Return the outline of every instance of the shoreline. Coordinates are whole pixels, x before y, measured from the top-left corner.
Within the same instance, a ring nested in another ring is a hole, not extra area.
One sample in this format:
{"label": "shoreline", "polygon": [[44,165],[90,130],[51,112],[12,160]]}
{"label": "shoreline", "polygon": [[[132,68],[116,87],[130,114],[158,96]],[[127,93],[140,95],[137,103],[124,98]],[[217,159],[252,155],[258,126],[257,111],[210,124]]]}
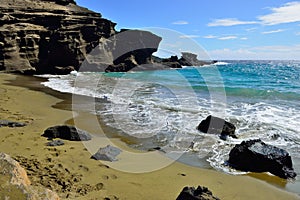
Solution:
{"label": "shoreline", "polygon": [[[69,192],[69,199],[91,199],[108,197],[112,199],[116,197],[123,199],[176,199],[183,187],[201,185],[207,187],[212,190],[213,194],[221,199],[249,199],[253,198],[258,199],[300,199],[296,194],[291,193],[265,182],[264,178],[259,179],[248,176],[235,176],[212,170],[196,168],[177,162],[157,171],[139,174],[127,173],[115,170],[107,165],[111,163],[100,162],[90,159],[91,154],[86,149],[83,143],[77,142],[66,141],[64,146],[56,147],[48,147],[44,144],[48,141],[40,135],[47,128],[53,125],[63,124],[67,123],[71,125],[74,120],[70,110],[71,95],[59,93],[41,85],[30,85],[38,82],[39,78],[33,77],[26,77],[18,75],[4,74],[0,74],[0,91],[4,91],[0,99],[1,105],[0,109],[1,113],[0,115],[1,119],[9,119],[27,123],[28,125],[23,128],[0,128],[1,141],[0,152],[4,152],[14,157],[19,156],[25,157],[29,163],[33,159],[37,159],[43,167],[53,164],[62,166],[70,171],[70,174],[79,176],[81,180],[72,191]],[[90,125],[91,114],[85,113],[79,113],[79,115],[75,120],[80,121],[82,126],[92,133],[97,132],[98,128]],[[91,186],[99,184],[103,187],[98,190],[90,190],[86,189],[86,194],[76,197],[76,189],[82,189],[80,185]],[[33,184],[39,184],[39,179],[35,179],[34,175],[29,176]],[[121,154],[120,161],[115,162],[117,166],[128,158]],[[113,139],[113,143],[126,148],[119,140]],[[66,194],[56,191],[62,199],[66,198]],[[274,177],[273,181],[277,184],[281,182]],[[46,162],[50,158],[52,162]]]}

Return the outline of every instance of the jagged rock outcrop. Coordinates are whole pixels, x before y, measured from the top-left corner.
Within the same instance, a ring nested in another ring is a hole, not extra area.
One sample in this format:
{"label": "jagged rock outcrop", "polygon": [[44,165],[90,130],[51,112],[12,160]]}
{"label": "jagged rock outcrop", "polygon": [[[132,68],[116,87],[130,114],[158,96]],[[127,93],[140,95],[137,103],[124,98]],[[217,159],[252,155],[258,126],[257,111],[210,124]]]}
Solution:
{"label": "jagged rock outcrop", "polygon": [[118,71],[125,72],[130,70],[138,66],[142,65],[153,64],[152,54],[158,50],[159,43],[161,42],[162,38],[152,33],[147,31],[135,30],[120,30],[122,31],[110,39],[111,41],[109,49],[111,49],[113,61],[113,65],[109,65],[105,70],[107,72],[111,72]]}
{"label": "jagged rock outcrop", "polygon": [[[76,5],[75,0],[16,0],[12,1],[8,0],[2,0],[0,7],[0,70],[13,71],[28,73],[43,74],[47,73],[54,74],[66,74],[73,70],[90,71],[128,71],[135,67],[147,64],[153,64],[152,55],[157,49],[162,38],[148,31],[132,30],[122,30],[118,33],[114,28],[116,24],[106,19],[102,18],[101,14],[89,10]],[[151,66],[151,70],[158,66]]]}
{"label": "jagged rock outcrop", "polygon": [[177,61],[183,66],[201,66],[206,65],[213,64],[217,61],[204,61],[198,60],[197,55],[192,53],[186,52],[182,52],[182,57]]}
{"label": "jagged rock outcrop", "polygon": [[199,66],[208,65],[216,63],[216,61],[204,61],[198,60],[197,55],[192,53],[186,52],[181,52],[182,56],[179,58],[176,56],[172,56],[169,58],[165,58],[163,59],[155,56],[151,56],[154,61],[154,63],[158,63],[161,64],[170,68],[182,68],[182,66]]}
{"label": "jagged rock outcrop", "polygon": [[210,63],[197,60],[196,54],[184,53],[180,59],[176,56],[166,59],[161,59],[151,55],[157,50],[162,38],[148,31],[134,30],[130,30],[124,29],[119,32],[115,31],[115,23],[103,18],[100,14],[78,6],[74,0],[2,0],[0,6],[0,70],[4,70],[10,72],[22,72],[30,74],[67,74],[74,70],[81,71],[114,72],[125,72],[131,70],[150,70],[172,68],[181,68],[182,65],[189,66],[199,66]]}
{"label": "jagged rock outcrop", "polygon": [[238,144],[232,149],[230,153],[228,162],[233,168],[244,171],[257,172],[269,172],[275,175],[285,179],[290,178],[295,178],[296,174],[293,169],[292,160],[288,152],[284,150],[274,146],[266,144],[259,139],[255,140],[244,141],[240,144]]}
{"label": "jagged rock outcrop", "polygon": [[0,70],[13,71],[23,71],[29,73],[67,73],[73,69],[78,70],[82,62],[90,51],[99,44],[101,40],[108,38],[115,34],[114,28],[116,24],[108,20],[101,17],[101,14],[93,12],[85,8],[80,7],[76,5],[74,0],[13,0],[2,0],[0,6]]}
{"label": "jagged rock outcrop", "polygon": [[0,191],[0,199],[18,199],[23,200],[21,199],[32,200],[40,199],[49,200],[59,200],[58,195],[50,190],[42,187],[36,187],[32,186],[30,181],[25,170],[21,167],[19,163],[13,159],[8,155],[0,152],[0,186],[1,184]]}
{"label": "jagged rock outcrop", "polygon": [[179,62],[179,60],[177,56],[172,56],[169,58],[162,58],[164,59],[157,57],[154,56],[152,57],[155,63],[158,63],[165,66],[165,67],[172,68],[182,68],[182,66]]}

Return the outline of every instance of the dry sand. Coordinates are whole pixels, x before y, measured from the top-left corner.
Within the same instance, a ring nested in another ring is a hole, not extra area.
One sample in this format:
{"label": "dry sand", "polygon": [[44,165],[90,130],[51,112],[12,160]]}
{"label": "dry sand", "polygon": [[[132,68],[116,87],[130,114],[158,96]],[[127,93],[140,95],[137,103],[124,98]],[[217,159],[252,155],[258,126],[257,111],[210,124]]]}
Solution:
{"label": "dry sand", "polygon": [[[62,100],[42,92],[6,84],[17,79],[25,81],[31,79],[9,74],[0,74],[0,119],[5,119],[27,123],[27,127],[11,128],[4,127],[0,128],[0,151],[9,154],[20,162],[27,170],[29,177],[34,185],[43,185],[57,192],[61,199],[102,199],[106,197],[110,199],[119,199],[138,200],[142,199],[171,200],[176,198],[184,186],[195,186],[200,185],[208,187],[214,195],[224,200],[263,199],[300,199],[297,195],[289,193],[280,188],[285,186],[285,181],[275,177],[270,180],[266,180],[263,175],[243,176],[234,176],[211,170],[195,168],[176,162],[162,169],[146,173],[128,173],[113,169],[114,168],[135,170],[136,165],[132,165],[130,153],[138,153],[129,149],[117,139],[107,140],[103,137],[98,137],[94,145],[87,149],[84,143],[78,142],[65,141],[65,145],[57,147],[46,147],[47,139],[41,136],[44,130],[50,126],[74,122],[72,112],[56,108],[67,106]],[[126,150],[120,156],[118,161],[113,166],[109,163],[92,160],[90,151],[106,144],[112,143]],[[169,160],[162,157],[159,152],[154,152],[148,156],[140,156],[139,160],[145,167],[162,162],[169,162]],[[101,136],[97,127],[89,120],[94,118],[87,113],[81,113],[76,120],[81,123],[81,127],[85,127],[92,133],[96,133]],[[277,185],[273,186],[270,182]]]}

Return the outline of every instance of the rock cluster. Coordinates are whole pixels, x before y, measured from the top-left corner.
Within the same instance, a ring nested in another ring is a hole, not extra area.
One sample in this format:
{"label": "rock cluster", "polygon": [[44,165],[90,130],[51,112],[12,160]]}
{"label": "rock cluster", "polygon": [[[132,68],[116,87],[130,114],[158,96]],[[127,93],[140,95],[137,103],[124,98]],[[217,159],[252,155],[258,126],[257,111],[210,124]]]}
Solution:
{"label": "rock cluster", "polygon": [[[229,159],[227,162],[229,166],[238,170],[249,172],[269,172],[279,177],[286,179],[295,178],[297,174],[294,171],[291,157],[288,152],[275,146],[269,145],[258,139],[254,140],[244,141],[240,144],[236,144],[234,148],[232,148],[229,154]],[[201,121],[197,128],[201,132],[213,134],[220,134],[220,139],[226,140],[227,136],[230,136],[234,138],[237,138],[235,134],[235,126],[229,122],[228,122],[223,119],[209,115],[206,119]]]}
{"label": "rock cluster", "polygon": [[153,56],[153,58],[155,61],[155,63],[159,63],[169,67],[172,68],[180,68],[183,66],[199,66],[208,65],[216,63],[216,61],[203,61],[198,59],[196,54],[195,54],[188,52],[182,52],[182,54],[181,58],[179,58],[176,56],[172,56],[169,58],[162,59],[157,57]]}

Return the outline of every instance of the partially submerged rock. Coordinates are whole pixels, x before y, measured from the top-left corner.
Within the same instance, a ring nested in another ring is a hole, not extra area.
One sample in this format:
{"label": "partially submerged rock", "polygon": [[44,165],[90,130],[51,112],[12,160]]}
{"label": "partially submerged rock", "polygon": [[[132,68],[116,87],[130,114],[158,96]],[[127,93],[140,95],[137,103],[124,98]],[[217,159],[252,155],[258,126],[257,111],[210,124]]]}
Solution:
{"label": "partially submerged rock", "polygon": [[119,149],[110,145],[107,146],[103,148],[100,148],[91,158],[95,159],[96,160],[110,161],[110,162],[119,160],[116,158],[122,151]]}
{"label": "partially submerged rock", "polygon": [[19,163],[13,159],[8,155],[0,152],[0,185],[1,183],[0,192],[0,199],[19,199],[34,200],[38,199],[51,200],[59,200],[58,195],[50,190],[42,187],[36,187],[32,186],[30,181],[25,170],[21,167]]}
{"label": "partially submerged rock", "polygon": [[198,186],[196,190],[194,187],[185,187],[179,195],[176,200],[219,200],[219,198],[213,196],[212,192],[207,188],[205,187]]}
{"label": "partially submerged rock", "polygon": [[223,119],[209,115],[206,119],[201,121],[202,122],[198,125],[197,129],[202,132],[212,134],[220,134],[221,138],[222,139],[226,139],[227,136],[229,136],[233,138],[237,138],[237,136],[235,134],[235,127],[232,123],[228,122]]}
{"label": "partially submerged rock", "polygon": [[0,120],[0,127],[6,126],[7,127],[23,127],[27,125],[24,123],[19,122],[15,122],[7,120]]}
{"label": "partially submerged rock", "polygon": [[92,139],[91,135],[87,132],[80,129],[77,129],[76,127],[68,125],[61,125],[57,126],[51,127],[45,130],[42,136],[47,137],[51,139],[58,138],[73,141],[87,141]]}
{"label": "partially submerged rock", "polygon": [[296,174],[293,169],[292,160],[288,152],[284,150],[274,146],[266,144],[259,139],[255,140],[244,141],[240,144],[238,144],[230,151],[228,163],[234,168],[242,171],[259,172],[269,172],[275,175],[285,179],[290,178],[295,178]]}

